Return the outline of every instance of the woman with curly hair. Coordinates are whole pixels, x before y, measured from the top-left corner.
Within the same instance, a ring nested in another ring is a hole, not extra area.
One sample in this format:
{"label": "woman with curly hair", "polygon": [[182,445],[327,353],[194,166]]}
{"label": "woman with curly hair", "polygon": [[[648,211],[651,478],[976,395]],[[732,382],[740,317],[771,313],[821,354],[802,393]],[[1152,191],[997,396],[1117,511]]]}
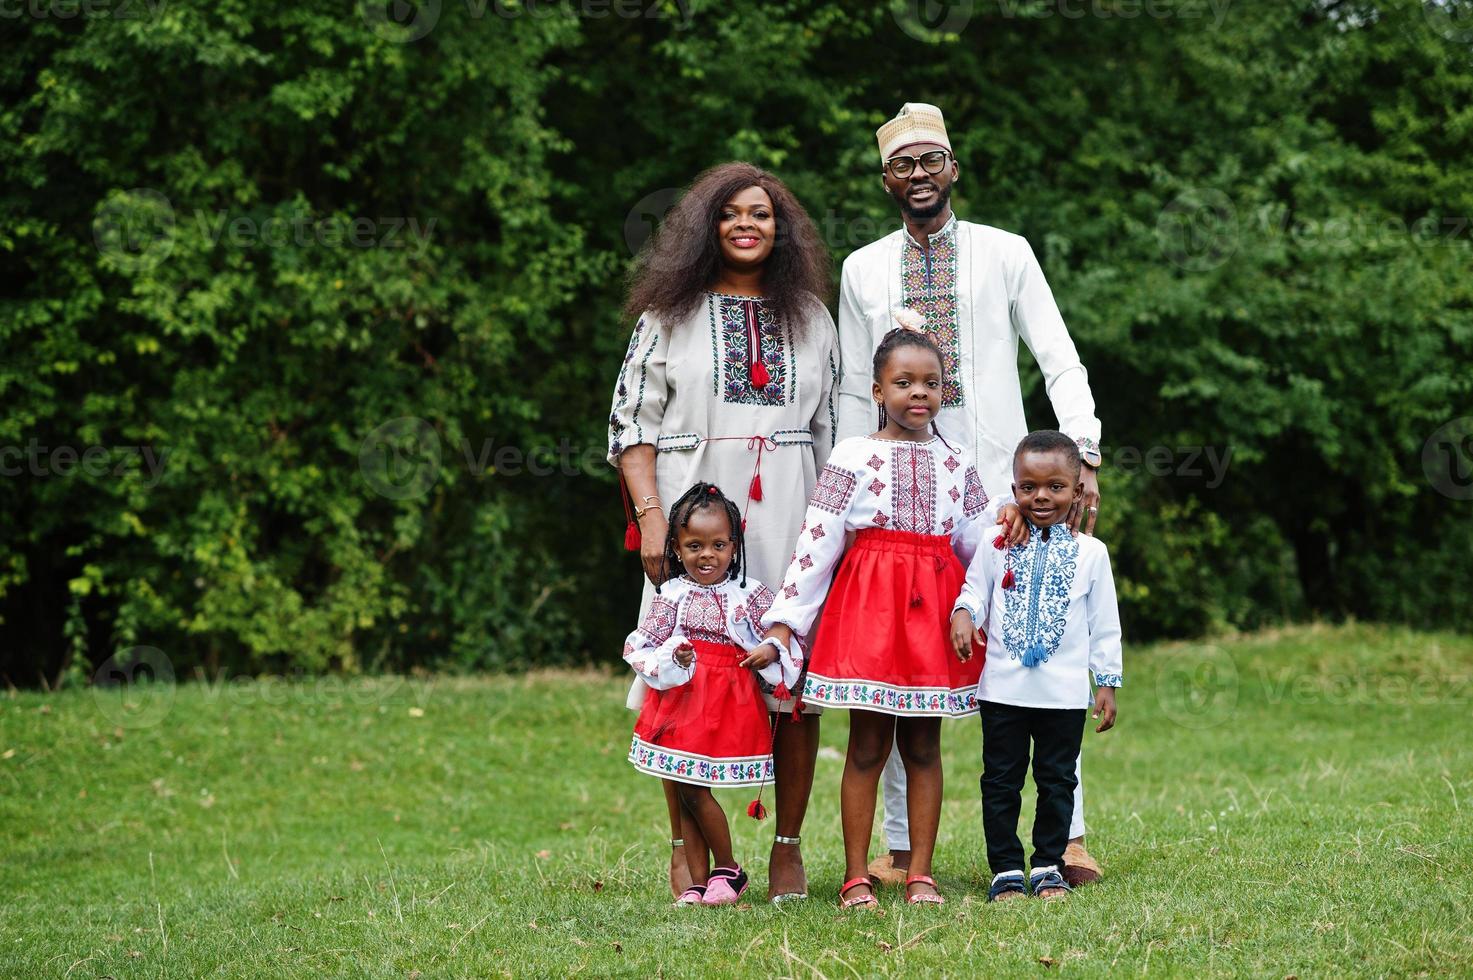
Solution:
{"label": "woman with curly hair", "polygon": [[[707,170],[690,186],[636,260],[625,313],[637,320],[617,382],[610,419],[608,459],[620,470],[630,496],[647,581],[642,606],[647,610],[660,583],[679,570],[666,568],[667,505],[697,481],[719,485],[741,506],[749,572],[757,581],[780,581],[790,557],[809,494],[835,441],[839,363],[835,325],[821,298],[830,289],[829,257],[812,221],[782,181],[755,166],[735,161]],[[776,834],[769,865],[769,898],[778,901],[807,896],[799,837],[812,783],[818,740],[817,710],[766,695],[774,720]],[[680,808],[674,785],[665,783],[672,828],[671,890],[678,896],[690,884],[679,828]],[[629,705],[638,708],[646,692],[637,681]],[[758,622],[766,608],[738,611]]]}

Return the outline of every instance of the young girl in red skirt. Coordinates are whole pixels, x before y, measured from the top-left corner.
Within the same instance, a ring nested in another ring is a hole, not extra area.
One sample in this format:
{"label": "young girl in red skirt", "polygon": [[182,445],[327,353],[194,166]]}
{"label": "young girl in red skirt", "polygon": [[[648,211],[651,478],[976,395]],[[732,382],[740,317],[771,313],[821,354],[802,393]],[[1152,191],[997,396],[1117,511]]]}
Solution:
{"label": "young girl in red skirt", "polygon": [[683,568],[685,573],[661,585],[640,627],[627,637],[623,657],[650,687],[635,726],[628,760],[641,771],[675,783],[681,807],[681,838],[693,883],[676,901],[677,906],[734,904],[748,886],[748,876],[735,861],[725,814],[710,788],[761,785],[772,778],[772,729],[754,670],[776,689],[780,701],[790,697],[787,685],[796,685],[801,670],[797,646],[764,639],[758,624],[773,600],[773,593],[763,584],[746,579],[741,516],[735,504],[713,485],[699,482],[677,501],[670,513],[665,560],[669,568]]}
{"label": "young girl in red skirt", "polygon": [[[1015,505],[1007,504],[996,518],[975,467],[933,430],[944,378],[941,352],[927,335],[902,328],[887,333],[873,357],[873,398],[883,409],[883,426],[873,436],[843,440],[835,447],[814,489],[785,582],[763,621],[768,637],[788,646],[794,634],[806,636],[823,608],[803,690],[804,701],[851,710],[850,736],[841,792],[846,874],[839,894],[844,908],[877,906],[873,882],[867,874],[877,783],[894,742],[906,768],[912,856],[905,891],[909,903],[943,903],[930,872],[941,803],[940,720],[978,712],[975,691],[984,660],[981,646],[958,655],[949,641],[950,613],[966,579],[962,559],[969,561],[988,524],[1007,523],[1009,536],[1026,540],[1026,529]],[[844,553],[845,533],[856,532],[853,546]]]}

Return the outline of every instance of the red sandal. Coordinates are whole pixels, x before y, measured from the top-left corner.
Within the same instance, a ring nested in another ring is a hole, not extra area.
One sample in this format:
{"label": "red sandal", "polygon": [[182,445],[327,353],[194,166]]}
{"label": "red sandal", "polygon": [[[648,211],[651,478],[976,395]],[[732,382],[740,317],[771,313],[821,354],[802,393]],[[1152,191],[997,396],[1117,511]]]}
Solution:
{"label": "red sandal", "polygon": [[918,883],[928,885],[935,889],[937,888],[936,882],[928,875],[910,875],[905,882],[905,886],[907,893],[907,902],[912,905],[919,904],[930,904],[941,905],[945,904],[945,899],[939,894],[927,894],[911,895],[908,890],[911,884]]}
{"label": "red sandal", "polygon": [[[873,893],[877,886],[872,876],[864,875],[847,880],[839,889],[839,895],[841,902],[841,908],[845,910],[858,907],[879,907],[878,899]],[[843,898],[847,892],[861,885],[869,886],[871,890],[870,894],[850,899]]]}

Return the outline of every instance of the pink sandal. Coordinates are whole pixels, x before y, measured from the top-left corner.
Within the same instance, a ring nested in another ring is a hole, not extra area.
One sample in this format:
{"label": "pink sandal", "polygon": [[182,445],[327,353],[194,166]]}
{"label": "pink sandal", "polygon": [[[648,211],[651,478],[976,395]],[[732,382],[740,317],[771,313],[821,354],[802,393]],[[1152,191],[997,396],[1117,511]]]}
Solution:
{"label": "pink sandal", "polygon": [[749,882],[747,874],[739,867],[717,868],[710,873],[701,904],[710,906],[735,904],[748,888]]}
{"label": "pink sandal", "polygon": [[702,904],[706,889],[705,885],[692,885],[679,895],[673,903],[673,907],[680,908],[696,906]]}
{"label": "pink sandal", "polygon": [[[841,900],[841,908],[845,910],[858,907],[878,906],[878,901],[874,893],[877,884],[873,876],[863,875],[848,880],[839,888],[839,896]],[[870,894],[850,899],[843,898],[847,892],[861,885],[869,886],[871,890]]]}
{"label": "pink sandal", "polygon": [[937,888],[936,882],[928,875],[913,875],[906,878],[905,885],[907,893],[907,902],[912,905],[921,904],[930,904],[941,905],[945,904],[945,899],[939,894],[927,894],[911,895],[908,890],[911,884],[918,883],[928,885],[935,889]]}

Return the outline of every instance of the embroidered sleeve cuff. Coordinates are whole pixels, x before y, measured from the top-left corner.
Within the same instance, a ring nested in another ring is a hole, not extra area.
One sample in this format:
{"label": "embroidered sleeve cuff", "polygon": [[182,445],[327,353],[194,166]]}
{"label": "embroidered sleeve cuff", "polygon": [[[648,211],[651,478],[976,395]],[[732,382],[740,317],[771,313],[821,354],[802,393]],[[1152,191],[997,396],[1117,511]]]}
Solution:
{"label": "embroidered sleeve cuff", "polygon": [[1099,687],[1119,688],[1123,686],[1123,679],[1121,674],[1107,674],[1095,673],[1095,683]]}
{"label": "embroidered sleeve cuff", "polygon": [[959,597],[952,610],[952,616],[959,610],[966,611],[973,622],[974,626],[979,625],[977,622],[978,616],[978,612],[971,603],[964,597]]}

